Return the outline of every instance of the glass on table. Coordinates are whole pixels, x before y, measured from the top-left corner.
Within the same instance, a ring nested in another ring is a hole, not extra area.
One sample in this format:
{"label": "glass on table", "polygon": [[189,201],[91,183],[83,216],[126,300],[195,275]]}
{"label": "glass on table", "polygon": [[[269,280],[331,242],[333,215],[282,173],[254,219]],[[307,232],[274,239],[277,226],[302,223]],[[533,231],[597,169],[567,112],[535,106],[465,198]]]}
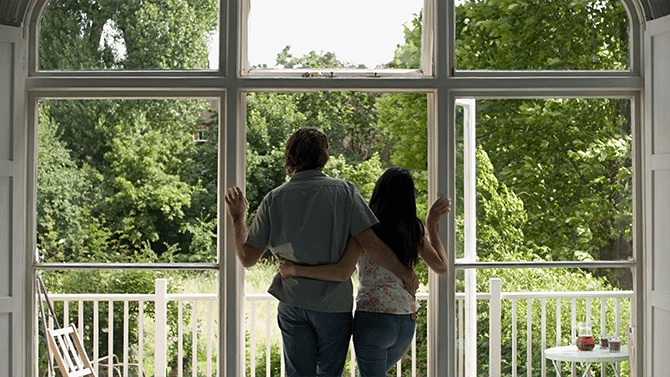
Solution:
{"label": "glass on table", "polygon": [[620,352],[621,348],[621,341],[618,337],[614,337],[610,339],[609,340],[609,351],[612,353]]}
{"label": "glass on table", "polygon": [[608,349],[609,345],[609,338],[610,338],[607,334],[603,334],[599,336],[600,342],[600,349]]}

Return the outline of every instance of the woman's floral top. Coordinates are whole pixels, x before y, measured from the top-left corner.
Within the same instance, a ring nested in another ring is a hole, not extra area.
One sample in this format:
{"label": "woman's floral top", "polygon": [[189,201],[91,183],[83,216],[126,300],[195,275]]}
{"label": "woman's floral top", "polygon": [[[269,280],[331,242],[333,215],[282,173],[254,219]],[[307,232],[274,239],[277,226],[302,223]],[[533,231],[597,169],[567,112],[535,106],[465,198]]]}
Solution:
{"label": "woman's floral top", "polygon": [[412,314],[417,308],[416,300],[404,289],[402,280],[392,272],[376,263],[368,253],[363,253],[358,263],[358,273],[359,287],[356,302],[356,310],[372,312],[377,312],[399,314]]}

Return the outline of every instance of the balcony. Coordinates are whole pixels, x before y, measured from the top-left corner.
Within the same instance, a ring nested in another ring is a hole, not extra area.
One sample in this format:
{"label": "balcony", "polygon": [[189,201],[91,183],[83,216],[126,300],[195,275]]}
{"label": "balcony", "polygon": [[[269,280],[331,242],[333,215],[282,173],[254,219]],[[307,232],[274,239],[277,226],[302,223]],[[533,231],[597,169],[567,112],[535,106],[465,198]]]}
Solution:
{"label": "balcony", "polygon": [[[216,376],[218,355],[218,307],[216,294],[169,294],[166,279],[156,279],[154,294],[49,294],[50,298],[59,315],[60,324],[75,324],[83,336],[87,353],[103,377],[109,369],[97,363],[99,356],[116,355],[120,363],[115,369],[116,376],[136,376],[138,367],[149,376]],[[622,338],[626,326],[632,322],[633,291],[543,292],[500,292],[500,279],[489,279],[490,292],[478,292],[475,296],[477,309],[475,313],[469,311],[464,293],[456,293],[456,369],[458,377],[487,374],[500,370],[508,376],[555,376],[554,367],[542,357],[544,349],[558,345],[566,345],[576,338],[577,323],[584,320],[579,313],[590,313],[594,334],[607,332]],[[268,294],[247,294],[245,298],[246,376],[285,376],[279,332],[275,322],[277,300]],[[429,326],[419,326],[411,348],[406,357],[397,364],[393,376],[426,376],[426,366],[417,338],[426,339]],[[40,332],[36,355],[42,372],[46,366],[44,342]],[[563,375],[582,373],[582,366],[563,362]],[[345,374],[354,377],[356,373],[353,351],[351,346]],[[424,307],[429,304],[427,292],[416,295]],[[622,376],[629,376],[628,362],[619,366]],[[613,375],[610,369],[601,368],[599,376]],[[47,326],[55,326],[51,319]]]}

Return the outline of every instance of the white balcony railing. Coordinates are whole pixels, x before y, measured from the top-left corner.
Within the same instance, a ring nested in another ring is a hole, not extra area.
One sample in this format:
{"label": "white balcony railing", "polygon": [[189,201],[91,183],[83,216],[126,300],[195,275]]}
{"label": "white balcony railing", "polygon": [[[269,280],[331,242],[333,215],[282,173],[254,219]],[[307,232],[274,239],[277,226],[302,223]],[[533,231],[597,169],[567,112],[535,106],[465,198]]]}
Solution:
{"label": "white balcony railing", "polygon": [[[49,294],[50,299],[62,317],[61,324],[75,324],[84,338],[85,347],[96,368],[104,373],[108,369],[95,362],[101,356],[117,354],[121,365],[118,370],[123,377],[136,376],[138,367],[150,376],[216,376],[218,355],[218,308],[216,294],[168,294],[165,280],[157,279],[155,294]],[[604,333],[608,328],[615,335],[621,336],[626,325],[632,323],[630,314],[622,316],[622,306],[629,314],[633,296],[633,291],[576,292],[531,292],[509,293],[501,292],[499,279],[491,279],[491,292],[477,293],[478,316],[487,317],[489,356],[487,360],[479,359],[478,363],[489,363],[487,370],[498,370],[503,360],[511,377],[546,375],[549,369],[542,353],[545,348],[569,343],[575,336],[576,323],[584,320],[581,313],[590,313],[595,325],[593,333]],[[247,376],[285,376],[279,332],[276,323],[276,299],[268,294],[247,294],[246,298]],[[476,340],[481,335],[467,333],[466,322],[465,294],[456,293],[456,369],[459,377],[465,376],[466,351],[464,346],[466,336],[474,336]],[[417,362],[417,350],[416,335],[405,361],[398,364],[397,375],[426,376],[426,366]],[[41,336],[35,347],[38,363],[45,350]],[[348,362],[347,373],[355,377],[355,362]],[[416,297],[426,305],[429,294],[420,294]],[[539,313],[540,323],[534,323],[534,313]],[[352,346],[350,360],[355,360]],[[600,377],[607,376],[604,367]],[[574,376],[577,368],[573,364],[572,371]],[[593,315],[594,307],[600,314]],[[502,321],[503,307],[506,317]],[[502,338],[503,329],[508,336]],[[547,334],[555,336],[551,341]],[[46,364],[42,359],[41,369]],[[539,332],[539,339],[533,338]]]}

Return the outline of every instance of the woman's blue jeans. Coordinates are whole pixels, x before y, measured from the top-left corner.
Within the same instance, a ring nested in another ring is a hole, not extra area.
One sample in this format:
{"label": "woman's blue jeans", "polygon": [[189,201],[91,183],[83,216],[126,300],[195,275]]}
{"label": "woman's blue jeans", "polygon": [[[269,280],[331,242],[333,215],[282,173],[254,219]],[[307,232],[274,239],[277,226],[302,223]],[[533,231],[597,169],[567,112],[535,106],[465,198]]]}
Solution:
{"label": "woman's blue jeans", "polygon": [[351,337],[352,325],[352,312],[340,313],[320,312],[284,304],[280,302],[278,308],[278,323],[282,334],[286,372],[288,377],[313,377],[318,376],[341,377],[344,366]]}
{"label": "woman's blue jeans", "polygon": [[416,323],[409,314],[402,314],[380,313],[361,311],[356,311],[354,318],[353,340],[360,377],[379,377],[386,376],[387,372],[403,357],[409,348],[414,335]]}

